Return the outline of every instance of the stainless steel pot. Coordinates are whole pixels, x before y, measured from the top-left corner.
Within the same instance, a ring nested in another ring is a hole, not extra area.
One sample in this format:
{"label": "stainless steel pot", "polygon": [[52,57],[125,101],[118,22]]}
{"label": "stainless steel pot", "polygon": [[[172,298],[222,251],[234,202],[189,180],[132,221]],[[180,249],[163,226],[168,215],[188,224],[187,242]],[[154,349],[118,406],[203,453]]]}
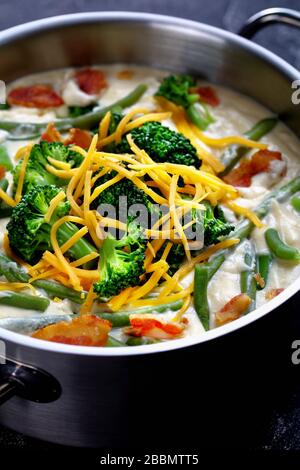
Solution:
{"label": "stainless steel pot", "polygon": [[[160,401],[155,398],[164,382],[164,391],[172,393],[186,382],[186,391],[189,395],[188,370],[184,364],[202,361],[205,356],[205,343],[212,341],[211,348],[222,337],[280,309],[300,289],[300,280],[297,280],[278,297],[249,315],[197,338],[183,339],[161,344],[131,348],[100,349],[48,343],[1,329],[0,336],[6,349],[7,362],[1,365],[2,384],[0,393],[3,403],[0,410],[0,422],[22,433],[54,442],[78,446],[108,446],[124,444],[132,437],[130,424],[136,414],[136,407],[142,405],[145,396],[145,407],[150,421],[156,418],[149,416],[149,402],[154,403],[152,414]],[[26,74],[64,67],[120,62],[145,65],[203,76],[209,80],[232,88],[248,95],[280,115],[289,127],[300,137],[300,107],[292,104],[292,82],[300,79],[300,73],[279,57],[242,37],[213,27],[191,21],[158,15],[120,12],[116,13],[92,13],[68,15],[41,20],[15,27],[0,33],[0,79],[8,81]],[[257,15],[249,21],[241,33],[248,37],[269,22],[284,21],[295,26],[300,24],[300,14],[286,10],[276,9]]]}

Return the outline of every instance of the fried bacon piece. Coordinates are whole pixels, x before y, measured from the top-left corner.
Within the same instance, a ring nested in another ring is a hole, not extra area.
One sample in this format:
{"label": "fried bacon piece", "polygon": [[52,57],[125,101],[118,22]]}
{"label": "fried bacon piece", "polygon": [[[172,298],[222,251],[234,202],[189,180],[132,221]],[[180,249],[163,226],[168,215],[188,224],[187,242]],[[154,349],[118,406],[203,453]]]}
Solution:
{"label": "fried bacon piece", "polygon": [[243,293],[242,293],[235,296],[225,304],[223,308],[218,312],[217,312],[215,320],[217,326],[220,326],[237,319],[246,311],[251,303],[251,300],[249,296]]}
{"label": "fried bacon piece", "polygon": [[121,80],[128,80],[132,79],[134,75],[134,71],[125,69],[120,71],[117,74],[117,78]]}
{"label": "fried bacon piece", "polygon": [[50,123],[48,123],[46,130],[43,132],[41,136],[41,140],[49,142],[61,142],[63,141],[62,137],[60,133],[56,128],[54,123],[52,122]]}
{"label": "fried bacon piece", "polygon": [[111,323],[94,315],[86,314],[73,319],[70,323],[66,322],[61,322],[47,326],[39,330],[32,334],[32,337],[48,341],[74,345],[89,346],[104,346],[106,343],[108,338],[108,334],[111,329]]}
{"label": "fried bacon piece", "polygon": [[49,85],[36,84],[38,85],[22,86],[11,90],[8,96],[7,100],[10,105],[17,105],[32,108],[40,108],[42,109],[62,106],[64,103],[62,99],[56,91]]}
{"label": "fried bacon piece", "polygon": [[273,288],[269,290],[265,293],[265,296],[266,300],[271,300],[277,296],[282,292],[285,290],[282,288]]}
{"label": "fried bacon piece", "polygon": [[[223,178],[225,182],[234,186],[243,187],[249,187],[252,181],[252,177],[262,172],[270,172],[272,168],[271,164],[275,161],[282,161],[282,157],[281,153],[276,151],[271,151],[266,149],[264,150],[260,150],[253,155],[249,160],[247,159],[242,160],[239,166],[231,171]],[[282,171],[281,175],[283,176],[287,168],[283,165]]]}
{"label": "fried bacon piece", "polygon": [[159,339],[164,340],[177,338],[181,336],[183,332],[184,327],[185,326],[171,323],[166,323],[158,320],[152,317],[147,317],[146,315],[140,316],[131,315],[130,320],[131,326],[124,330],[126,334],[137,337],[141,337],[143,336],[155,339]]}
{"label": "fried bacon piece", "polygon": [[101,71],[88,68],[76,71],[75,76],[75,80],[81,90],[86,93],[90,95],[98,94],[101,90],[107,87],[107,83],[104,75]]}
{"label": "fried bacon piece", "polygon": [[54,123],[49,123],[45,131],[41,136],[41,140],[44,140],[48,142],[61,142],[67,145],[73,144],[85,149],[89,148],[90,144],[92,140],[92,134],[88,131],[77,128],[73,128],[69,130],[69,134],[64,140],[60,132],[56,128]]}
{"label": "fried bacon piece", "polygon": [[6,171],[5,167],[4,166],[0,166],[0,181],[3,177],[4,178]]}
{"label": "fried bacon piece", "polygon": [[200,97],[201,101],[214,107],[216,107],[220,104],[220,100],[216,92],[212,87],[208,86],[205,86],[201,87],[197,87],[196,89],[196,93],[198,93]]}
{"label": "fried bacon piece", "polygon": [[69,130],[69,134],[64,141],[65,146],[66,145],[73,144],[78,146],[84,149],[88,149],[91,143],[92,139],[92,135],[89,131],[80,129],[78,128],[73,128]]}

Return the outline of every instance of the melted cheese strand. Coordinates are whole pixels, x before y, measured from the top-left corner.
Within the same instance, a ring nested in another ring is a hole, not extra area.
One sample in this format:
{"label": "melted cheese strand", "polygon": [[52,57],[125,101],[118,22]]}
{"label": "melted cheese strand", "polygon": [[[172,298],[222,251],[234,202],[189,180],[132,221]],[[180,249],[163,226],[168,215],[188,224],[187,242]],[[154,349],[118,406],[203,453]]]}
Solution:
{"label": "melted cheese strand", "polygon": [[249,209],[238,205],[230,201],[228,201],[227,203],[226,201],[226,206],[234,212],[239,215],[241,215],[249,219],[256,227],[260,228],[264,227],[264,225],[257,215]]}
{"label": "melted cheese strand", "polygon": [[53,214],[60,202],[62,202],[65,198],[66,196],[64,192],[62,191],[60,191],[50,202],[47,212],[44,217],[45,222],[49,223]]}

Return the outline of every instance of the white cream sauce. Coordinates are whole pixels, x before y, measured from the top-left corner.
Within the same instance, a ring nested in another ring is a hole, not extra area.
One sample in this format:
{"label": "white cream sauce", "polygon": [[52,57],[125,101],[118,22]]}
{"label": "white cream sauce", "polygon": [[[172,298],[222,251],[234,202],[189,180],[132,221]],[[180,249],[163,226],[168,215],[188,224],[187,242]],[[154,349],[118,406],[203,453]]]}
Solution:
{"label": "white cream sauce", "polygon": [[[8,91],[13,87],[37,83],[50,84],[60,93],[68,106],[96,104],[102,107],[110,104],[123,97],[141,83],[147,84],[149,88],[139,102],[139,106],[154,108],[153,94],[158,88],[160,79],[165,76],[166,72],[140,67],[134,67],[120,64],[99,67],[105,74],[109,86],[98,96],[91,96],[82,92],[72,78],[72,70],[61,70],[29,76],[16,81],[8,87]],[[271,133],[262,139],[273,150],[280,151],[287,164],[287,175],[283,178],[278,177],[281,167],[275,164],[272,174],[261,173],[253,178],[251,188],[240,188],[240,198],[235,202],[251,209],[255,208],[265,195],[277,185],[282,184],[300,173],[300,163],[299,158],[300,142],[292,132],[280,122]],[[208,135],[219,136],[242,134],[261,119],[270,115],[269,111],[251,99],[228,89],[214,85],[222,103],[211,111],[217,120],[209,128]],[[211,311],[211,326],[214,327],[214,315],[228,301],[240,292],[239,283],[239,273],[245,269],[244,258],[244,244],[242,243],[232,253],[217,272],[210,283],[208,290],[209,303]],[[277,228],[284,241],[300,250],[300,217],[288,203],[280,204],[274,201],[270,212],[264,220],[266,225]],[[270,288],[288,287],[300,274],[300,264],[296,265],[274,260],[266,289],[257,293],[257,307],[266,302],[265,293]],[[40,110],[21,107],[0,111],[0,119],[15,120],[26,122],[50,121],[56,118],[65,116],[67,112],[66,105],[54,110]],[[189,321],[185,335],[198,335],[205,332],[192,306],[185,314]],[[51,302],[47,312],[58,313],[75,311],[69,301]],[[265,228],[254,229],[252,237],[258,252],[266,251],[264,236]],[[4,316],[29,316],[32,312],[0,305],[0,318]],[[19,147],[27,143],[8,141],[6,146],[12,158]],[[125,69],[132,71],[134,75],[127,79],[120,79],[117,74]],[[225,208],[225,214],[229,221],[235,223],[238,218],[229,210]],[[186,288],[194,279],[191,272],[181,283]],[[156,315],[169,321],[174,315],[174,311]],[[0,219],[0,239],[5,229],[6,221]],[[165,125],[175,128],[172,122],[166,120]],[[5,133],[0,132],[0,141],[5,140]],[[120,331],[114,333],[117,338],[122,336]],[[214,151],[216,155],[220,155],[221,151]]]}

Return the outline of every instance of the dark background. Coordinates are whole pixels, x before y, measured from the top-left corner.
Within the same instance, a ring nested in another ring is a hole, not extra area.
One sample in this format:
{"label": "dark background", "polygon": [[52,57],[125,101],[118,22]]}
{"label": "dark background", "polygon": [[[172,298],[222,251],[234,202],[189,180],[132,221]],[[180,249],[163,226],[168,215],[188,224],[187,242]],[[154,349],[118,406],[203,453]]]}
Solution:
{"label": "dark background", "polygon": [[[246,449],[273,450],[300,450],[300,367],[291,364],[291,344],[296,339],[300,339],[299,296],[270,319],[265,319],[245,330],[232,338],[231,349],[225,353],[222,349],[222,358],[214,357],[212,361],[219,364],[236,363],[236,367],[228,370],[228,378],[224,373],[217,387],[215,400],[221,402],[221,408],[233,407],[228,415],[217,415],[218,411],[211,409],[206,416],[210,427],[215,426],[207,437],[213,447],[239,446]],[[41,0],[0,0],[0,30],[28,21],[61,14],[89,11],[106,11],[113,10],[154,12],[188,18],[237,32],[248,17],[262,9],[277,6],[292,8],[300,10],[300,0],[251,0],[77,0],[63,0],[59,1]],[[259,33],[255,39],[259,43],[284,58],[296,67],[300,69],[300,35],[297,30],[283,26],[273,26]],[[0,427],[0,449],[55,450],[58,446],[34,440]],[[209,444],[201,435],[200,447],[206,448]],[[237,356],[244,359],[237,362]]]}

